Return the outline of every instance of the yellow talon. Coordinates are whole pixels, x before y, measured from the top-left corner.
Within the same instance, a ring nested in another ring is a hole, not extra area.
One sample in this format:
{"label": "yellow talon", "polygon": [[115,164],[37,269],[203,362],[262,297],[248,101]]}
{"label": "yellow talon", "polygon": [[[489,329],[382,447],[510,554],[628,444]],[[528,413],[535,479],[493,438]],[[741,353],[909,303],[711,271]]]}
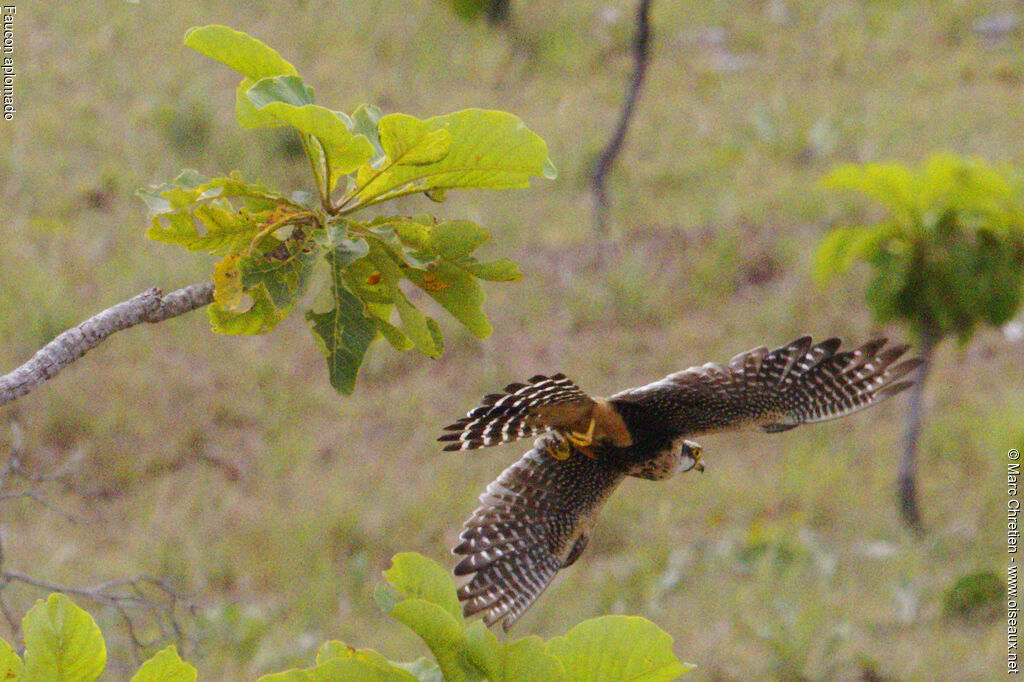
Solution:
{"label": "yellow talon", "polygon": [[566,435],[566,439],[575,446],[579,448],[584,448],[590,446],[593,441],[593,436],[595,428],[595,421],[592,417],[587,430],[585,433],[573,432],[568,432]]}

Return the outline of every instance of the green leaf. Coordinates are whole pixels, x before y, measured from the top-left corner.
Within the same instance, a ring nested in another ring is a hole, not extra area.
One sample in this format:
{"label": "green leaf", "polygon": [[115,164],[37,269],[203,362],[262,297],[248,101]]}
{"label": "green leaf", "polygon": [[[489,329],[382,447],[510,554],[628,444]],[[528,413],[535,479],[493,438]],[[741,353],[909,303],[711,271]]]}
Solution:
{"label": "green leaf", "polygon": [[419,554],[407,552],[397,554],[393,557],[391,567],[383,572],[384,579],[405,599],[422,599],[440,607],[454,618],[459,623],[463,622],[462,611],[452,579],[447,572],[435,562]]}
{"label": "green leaf", "polygon": [[397,350],[401,352],[407,351],[414,347],[412,340],[390,322],[390,317],[394,308],[393,304],[373,303],[366,303],[367,311],[373,319],[379,333]]}
{"label": "green leaf", "polygon": [[21,658],[17,655],[6,641],[0,639],[0,680],[25,679],[25,668]]}
{"label": "green leaf", "polygon": [[446,682],[482,682],[485,678],[483,672],[466,657],[462,624],[442,607],[423,599],[414,598],[404,600],[396,604],[388,614],[414,631],[427,645],[443,673]]}
{"label": "green leaf", "polygon": [[[489,678],[505,680],[509,682],[546,682],[566,679],[564,666],[557,658],[549,653],[544,642],[538,636],[530,636],[504,644],[501,661],[499,675]],[[604,678],[608,679],[632,679],[630,678]]]}
{"label": "green leaf", "polygon": [[306,315],[319,348],[327,359],[330,381],[334,388],[344,394],[350,394],[354,388],[356,377],[366,351],[376,336],[376,329],[373,323],[363,312],[363,303],[344,286],[342,278],[343,267],[338,259],[345,256],[338,256],[333,250],[326,255],[331,272],[334,309],[321,313],[309,311]]}
{"label": "green leaf", "polygon": [[384,613],[389,613],[400,600],[384,583],[378,583],[375,587],[373,593],[373,597],[380,610]]}
{"label": "green leaf", "polygon": [[176,650],[175,646],[171,645],[160,651],[148,660],[144,662],[136,674],[131,678],[131,682],[194,682],[197,678],[197,672],[196,668],[182,660]]}
{"label": "green leaf", "polygon": [[365,239],[361,237],[349,238],[346,226],[343,224],[332,227],[329,233],[329,247],[332,251],[332,258],[337,268],[347,268],[356,261],[366,256],[369,251],[369,246]]}
{"label": "green leaf", "polygon": [[414,682],[417,678],[402,666],[389,661],[376,651],[368,649],[355,649],[340,641],[327,641],[319,647],[316,657],[317,667],[323,666],[333,661],[341,661],[354,660],[370,666],[375,669],[368,679],[375,680],[385,680],[397,682]]}
{"label": "green leaf", "polygon": [[330,660],[348,658],[352,657],[354,650],[344,642],[336,640],[325,641],[318,649],[316,656],[316,664],[320,665]]}
{"label": "green leaf", "polygon": [[695,666],[681,663],[672,652],[672,637],[652,623],[643,618],[622,616],[605,616],[585,621],[574,627],[564,636],[548,641],[548,653],[560,660],[566,671],[566,681],[586,682],[592,680],[639,680],[653,682],[674,680]]}
{"label": "green leaf", "polygon": [[241,127],[245,129],[252,129],[258,127],[270,127],[284,125],[272,111],[258,110],[249,99],[248,93],[257,81],[251,78],[247,77],[241,80],[235,91],[235,111],[236,119]]}
{"label": "green leaf", "polygon": [[875,225],[839,229],[823,241],[817,253],[816,270],[820,273],[845,269],[856,259],[866,261],[875,269],[863,296],[878,321],[903,320],[919,334],[925,331],[938,338],[955,334],[963,344],[981,322],[998,325],[1014,315],[1020,304],[1021,283],[1024,279],[1024,256],[1010,257],[1024,238],[1024,197],[1017,192],[1019,173],[993,167],[983,160],[936,153],[916,170],[900,164],[872,164],[839,167],[825,179],[830,186],[855,190],[881,203],[890,214]]}
{"label": "green leaf", "polygon": [[475,621],[465,629],[466,656],[481,670],[491,682],[507,681],[512,682],[552,682],[565,679],[565,671],[560,661],[548,653],[544,642],[538,636],[531,636],[503,644],[499,643],[495,635],[480,621]]}
{"label": "green leaf", "polygon": [[403,270],[405,277],[422,289],[477,336],[482,338],[490,335],[492,329],[482,309],[484,296],[476,278],[506,280],[521,277],[518,267],[510,261],[496,261],[492,263],[479,263],[469,255],[490,238],[486,229],[468,221],[453,221],[433,225],[406,219],[399,219],[393,223],[396,235],[413,253],[406,256],[408,261],[425,263],[426,267],[408,267]]}
{"label": "green leaf", "polygon": [[490,239],[490,234],[485,228],[469,221],[461,220],[440,223],[431,228],[429,234],[429,247],[443,258],[454,261],[458,261],[466,257]]}
{"label": "green leaf", "polygon": [[[151,188],[137,193],[149,205],[152,222],[145,235],[152,240],[181,245],[191,251],[203,251],[222,254],[240,250],[252,241],[264,222],[279,210],[304,210],[285,199],[269,193],[262,186],[245,183],[238,176],[209,179],[187,174],[187,170],[171,185]],[[241,202],[244,206],[236,209],[229,200]]]}
{"label": "green leaf", "polygon": [[483,621],[477,620],[467,625],[464,630],[465,641],[464,645],[466,657],[472,664],[486,675],[491,682],[503,679],[502,666],[506,646],[499,642],[494,633],[484,625]]}
{"label": "green leaf", "polygon": [[333,659],[315,667],[303,670],[295,669],[258,678],[258,682],[416,682],[416,678],[407,671],[389,664],[388,667],[379,667],[358,658],[349,658],[345,659]]}
{"label": "green leaf", "polygon": [[315,94],[313,89],[304,82],[302,78],[296,75],[281,75],[272,77],[262,78],[252,85],[246,93],[249,100],[256,109],[261,109],[272,103],[282,103],[297,107],[301,107],[315,102]]}
{"label": "green leaf", "polygon": [[215,265],[213,279],[215,284],[214,299],[215,303],[226,310],[237,311],[242,301],[242,293],[241,276],[238,270],[238,262],[241,258],[241,253],[230,253]]}
{"label": "green leaf", "polygon": [[[315,137],[323,147],[331,171],[329,189],[333,189],[341,176],[352,172],[370,160],[374,154],[373,146],[367,138],[351,133],[352,122],[347,115],[313,104],[298,105],[271,99],[272,95],[280,91],[292,93],[295,86],[261,82],[253,86],[247,93],[250,102],[261,116],[266,115],[273,117],[275,124],[287,124],[307,135]],[[283,78],[275,78],[271,81],[281,81]]]}
{"label": "green leaf", "polygon": [[404,114],[391,114],[380,119],[378,126],[379,141],[390,162],[397,165],[424,165],[441,161],[447,154],[451,146],[451,136],[447,129],[431,129],[425,122]]}
{"label": "green leaf", "polygon": [[364,137],[370,142],[374,149],[374,155],[370,163],[375,164],[386,156],[381,143],[378,128],[383,113],[376,105],[362,104],[351,115],[353,133]]}
{"label": "green leaf", "polygon": [[404,272],[407,278],[429,295],[479,338],[484,338],[490,335],[493,330],[482,308],[484,295],[476,279],[465,270],[444,262],[440,262],[425,269],[407,268]]}
{"label": "green leaf", "polygon": [[261,284],[245,292],[252,298],[252,306],[242,311],[228,309],[216,301],[208,307],[208,314],[212,329],[218,333],[234,335],[251,335],[269,333],[286,316],[290,309],[280,310],[273,304],[265,286]]}
{"label": "green leaf", "polygon": [[247,182],[236,170],[228,176],[208,178],[191,169],[183,169],[172,183],[137,190],[136,193],[147,205],[150,217],[168,213],[175,213],[202,203],[216,203],[220,205],[230,205],[226,202],[218,202],[219,198],[240,200],[244,207],[251,212],[272,211],[280,205],[291,205],[296,211],[305,208],[285,198],[269,191],[261,185]]}
{"label": "green leaf", "polygon": [[185,33],[184,44],[202,54],[220,62],[254,80],[280,75],[298,75],[295,67],[280,56],[277,52],[260,41],[246,34],[222,25],[209,25],[191,28]]}
{"label": "green leaf", "polygon": [[394,666],[410,672],[418,682],[445,682],[443,674],[441,670],[437,664],[425,657],[410,662],[391,662]]}
{"label": "green leaf", "polygon": [[443,342],[439,340],[440,330],[436,322],[427,317],[413,305],[399,287],[398,283],[403,276],[403,272],[388,253],[387,248],[381,241],[375,239],[370,242],[369,260],[378,270],[381,276],[381,283],[387,288],[390,301],[393,302],[402,324],[401,329],[413,342],[418,349],[430,358],[439,357],[443,351]]}
{"label": "green leaf", "polygon": [[262,251],[242,258],[238,265],[241,276],[241,283],[247,291],[262,284],[266,289],[274,306],[279,309],[285,309],[295,304],[307,288],[318,253],[311,237],[298,233],[293,233],[292,237],[282,240],[270,237],[261,245]]}
{"label": "green leaf", "polygon": [[463,266],[472,274],[477,278],[490,281],[516,281],[521,280],[523,275],[517,264],[510,260],[503,258],[497,260],[481,263],[468,263]]}
{"label": "green leaf", "polygon": [[349,211],[373,203],[387,194],[441,188],[474,188],[501,189],[527,187],[530,175],[539,175],[551,170],[545,141],[525,127],[519,118],[504,112],[470,109],[422,121],[419,130],[428,131],[446,130],[451,142],[447,154],[435,162],[418,165],[402,165],[390,156],[378,170],[367,164],[360,168],[358,176],[357,205],[350,207]]}
{"label": "green leaf", "polygon": [[52,594],[44,601],[39,599],[22,620],[25,646],[25,677],[32,682],[92,682],[102,674],[106,663],[106,652],[102,634],[91,616],[62,594]]}
{"label": "green leaf", "polygon": [[920,197],[921,183],[903,164],[887,163],[861,165],[845,164],[835,168],[822,181],[827,188],[851,190],[858,192],[881,203],[901,221],[911,224],[916,223],[919,219],[921,208]]}

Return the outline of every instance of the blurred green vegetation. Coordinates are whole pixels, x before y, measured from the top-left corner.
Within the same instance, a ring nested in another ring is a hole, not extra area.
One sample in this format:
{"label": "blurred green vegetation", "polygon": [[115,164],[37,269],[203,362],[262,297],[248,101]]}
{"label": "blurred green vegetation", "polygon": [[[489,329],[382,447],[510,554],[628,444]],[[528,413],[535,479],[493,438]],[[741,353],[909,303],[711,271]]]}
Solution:
{"label": "blurred green vegetation", "polygon": [[[133,189],[173,178],[182,166],[217,173],[235,168],[280,190],[305,186],[308,168],[278,131],[239,132],[232,109],[234,75],[180,45],[189,25],[226,22],[273,45],[318,87],[317,100],[345,110],[365,101],[423,118],[468,106],[509,110],[547,140],[561,176],[525,191],[462,193],[429,210],[473,219],[494,230],[493,252],[513,255],[526,272],[522,283],[488,286],[486,309],[496,333],[482,342],[447,322],[448,353],[438,362],[376,346],[350,399],[333,392],[300,318],[287,319],[272,335],[250,339],[216,337],[201,313],[116,336],[60,376],[2,412],[0,454],[12,446],[11,420],[24,429],[27,465],[62,478],[49,498],[83,520],[76,525],[26,499],[3,501],[5,566],[56,581],[90,583],[141,571],[166,575],[197,600],[201,639],[188,657],[209,679],[239,679],[309,661],[319,642],[333,638],[411,658],[419,645],[378,613],[371,592],[394,552],[413,549],[450,566],[447,552],[482,488],[523,451],[523,446],[442,455],[434,440],[440,428],[498,386],[539,372],[563,371],[597,395],[653,380],[665,373],[806,333],[858,341],[880,332],[860,302],[864,281],[853,276],[821,286],[810,275],[813,247],[830,225],[857,221],[854,207],[817,192],[817,180],[836,163],[897,159],[915,163],[938,149],[1024,166],[1024,39],[1019,32],[978,32],[976,21],[1020,7],[1010,1],[656,3],[655,48],[649,79],[624,153],[612,178],[615,240],[594,244],[585,175],[616,116],[629,63],[631,2],[518,3],[514,38],[458,21],[441,2],[367,2],[132,4],[27,5],[17,13],[18,116],[0,124],[0,369],[13,368],[64,327],[152,285],[171,289],[209,276],[213,265],[144,239],[145,211]],[[709,472],[664,483],[631,482],[610,502],[589,550],[518,623],[516,635],[558,635],[583,618],[610,613],[642,614],[673,634],[677,654],[699,664],[691,679],[812,678],[986,678],[1002,667],[1000,623],[943,618],[943,594],[960,576],[1002,568],[1005,451],[1024,442],[1023,345],[996,330],[982,330],[969,348],[940,347],[928,396],[932,417],[922,444],[920,496],[931,534],[917,542],[901,530],[890,500],[902,400],[847,419],[772,436],[739,434],[704,441]],[[115,616],[86,605],[108,633],[111,675],[135,668]],[[25,611],[38,594],[10,587],[10,606]],[[427,200],[409,198],[400,209],[416,214]]]}

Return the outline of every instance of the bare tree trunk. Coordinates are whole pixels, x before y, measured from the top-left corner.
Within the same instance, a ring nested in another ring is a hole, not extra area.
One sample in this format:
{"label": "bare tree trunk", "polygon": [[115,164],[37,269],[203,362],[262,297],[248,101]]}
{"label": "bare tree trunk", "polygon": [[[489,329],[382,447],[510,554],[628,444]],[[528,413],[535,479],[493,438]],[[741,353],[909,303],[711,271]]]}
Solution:
{"label": "bare tree trunk", "polygon": [[916,484],[918,443],[922,430],[924,414],[923,397],[925,385],[932,365],[934,352],[938,340],[931,328],[925,328],[921,334],[921,343],[920,356],[922,360],[915,383],[911,389],[908,410],[907,427],[905,432],[903,453],[900,462],[897,483],[897,491],[900,514],[903,521],[915,534],[922,535],[925,530],[917,498]]}
{"label": "bare tree trunk", "polygon": [[637,15],[637,32],[634,38],[634,70],[627,94],[626,99],[613,135],[595,167],[591,180],[591,185],[595,198],[595,218],[600,233],[607,233],[607,224],[608,202],[605,184],[607,174],[619,154],[629,127],[631,120],[647,70],[650,53],[651,29],[649,21],[649,13],[654,0],[640,0]]}

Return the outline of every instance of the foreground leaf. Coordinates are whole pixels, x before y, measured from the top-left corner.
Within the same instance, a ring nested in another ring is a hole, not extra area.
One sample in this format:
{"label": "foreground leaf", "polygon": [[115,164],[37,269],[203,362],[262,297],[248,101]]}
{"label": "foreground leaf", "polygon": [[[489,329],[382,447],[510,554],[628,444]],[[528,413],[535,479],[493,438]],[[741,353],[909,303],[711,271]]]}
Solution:
{"label": "foreground leaf", "polygon": [[459,622],[463,621],[462,611],[450,575],[435,562],[417,553],[403,552],[393,556],[391,567],[383,572],[385,579],[404,599],[422,599],[439,606]]}
{"label": "foreground leaf", "polygon": [[24,679],[25,669],[23,662],[6,641],[0,639],[0,680],[19,679]]}
{"label": "foreground leaf", "polygon": [[564,680],[565,672],[560,661],[547,652],[546,644],[536,635],[505,643],[498,642],[497,637],[480,621],[475,621],[466,628],[465,633],[467,656],[477,667],[483,671],[490,682],[549,682]]}
{"label": "foreground leaf", "polygon": [[365,661],[354,658],[333,659],[312,668],[304,669],[295,669],[268,675],[258,678],[257,682],[416,682],[416,678],[407,671],[389,664],[385,667],[379,667]]}
{"label": "foreground leaf", "polygon": [[428,646],[443,674],[446,682],[474,682],[486,679],[484,672],[467,656],[462,624],[442,607],[418,597],[398,602],[388,614],[408,627]]}
{"label": "foreground leaf", "polygon": [[548,641],[548,652],[562,662],[567,674],[567,681],[586,682],[593,680],[639,680],[653,682],[674,680],[695,666],[679,662],[672,651],[672,637],[645,618],[625,616],[605,616],[583,622],[571,629],[566,635]]}
{"label": "foreground leaf", "polygon": [[102,635],[96,623],[90,615],[62,594],[52,594],[44,601],[39,599],[21,622],[24,633],[26,678],[34,682],[92,682],[102,674],[106,663],[106,651]]}
{"label": "foreground leaf", "polygon": [[178,654],[175,646],[171,645],[160,651],[142,665],[136,674],[131,678],[131,682],[195,682],[197,678],[197,671],[195,667],[182,660]]}

